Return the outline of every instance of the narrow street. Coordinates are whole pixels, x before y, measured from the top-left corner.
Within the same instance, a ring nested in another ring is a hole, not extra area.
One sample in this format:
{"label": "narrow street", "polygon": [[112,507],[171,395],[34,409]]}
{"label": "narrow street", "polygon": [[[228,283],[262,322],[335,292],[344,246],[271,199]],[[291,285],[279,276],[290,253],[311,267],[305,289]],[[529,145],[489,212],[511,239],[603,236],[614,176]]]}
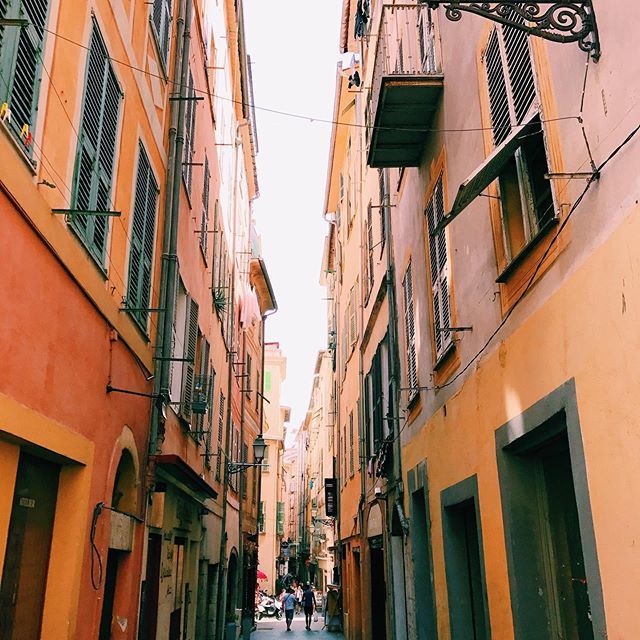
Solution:
{"label": "narrow street", "polygon": [[278,639],[287,640],[302,640],[305,638],[313,638],[316,640],[344,640],[343,633],[331,632],[322,629],[322,620],[316,623],[312,623],[312,628],[310,632],[305,629],[305,621],[303,615],[297,615],[294,619],[291,626],[291,631],[287,633],[285,620],[265,619],[258,622],[257,630],[251,636],[252,640],[274,640]]}

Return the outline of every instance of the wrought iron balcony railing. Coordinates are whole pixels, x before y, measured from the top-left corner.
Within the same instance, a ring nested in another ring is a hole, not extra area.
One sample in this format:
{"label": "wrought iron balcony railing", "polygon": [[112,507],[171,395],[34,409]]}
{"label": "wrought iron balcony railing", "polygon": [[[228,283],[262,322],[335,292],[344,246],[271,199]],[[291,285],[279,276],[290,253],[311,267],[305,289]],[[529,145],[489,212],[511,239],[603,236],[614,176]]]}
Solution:
{"label": "wrought iron balcony railing", "polygon": [[443,79],[438,58],[431,9],[425,4],[384,5],[381,11],[377,40],[373,43],[375,53],[371,87],[367,100],[366,116],[369,167],[397,167],[418,166],[433,115],[439,103],[443,85]]}

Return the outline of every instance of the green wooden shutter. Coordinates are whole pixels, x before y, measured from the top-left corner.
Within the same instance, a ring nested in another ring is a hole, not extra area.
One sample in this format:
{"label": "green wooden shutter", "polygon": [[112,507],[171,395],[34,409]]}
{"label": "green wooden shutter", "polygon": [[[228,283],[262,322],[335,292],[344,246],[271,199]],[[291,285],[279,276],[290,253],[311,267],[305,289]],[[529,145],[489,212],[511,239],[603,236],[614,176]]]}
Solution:
{"label": "green wooden shutter", "polygon": [[[28,27],[0,27],[0,103],[7,102],[11,113],[11,118],[7,123],[12,132],[19,138],[23,125],[28,125],[31,131],[35,128],[42,69],[42,58],[44,42],[44,30],[47,20],[49,5],[48,0],[0,0],[0,18],[26,18],[29,22]],[[26,153],[31,153],[32,146],[25,147]]]}
{"label": "green wooden shutter", "polygon": [[200,246],[206,262],[207,257],[208,237],[209,204],[210,180],[210,173],[208,159],[205,155],[204,177],[202,197],[202,210],[200,236]]}
{"label": "green wooden shutter", "polygon": [[[84,101],[76,162],[74,193],[74,209],[111,211],[111,199],[117,131],[122,94],[98,26],[94,21],[91,36],[87,67]],[[108,217],[92,215],[74,215],[70,223],[95,259],[104,266],[108,228]]]}
{"label": "green wooden shutter", "polygon": [[154,27],[162,61],[166,70],[168,63],[168,59],[170,47],[170,29],[172,17],[171,10],[171,4],[170,0],[154,0],[153,4],[152,19],[152,23]]}
{"label": "green wooden shutter", "polygon": [[195,361],[197,345],[198,331],[198,305],[196,301],[191,298],[188,299],[187,316],[185,329],[184,352],[184,358],[189,358],[191,362],[185,361],[183,365],[182,400],[181,399],[182,416],[187,420],[191,420],[195,372]]}
{"label": "green wooden shutter", "polygon": [[[158,194],[158,186],[152,171],[150,162],[141,142],[139,148],[139,157],[131,234],[131,239],[127,301],[128,306],[136,308],[147,308],[150,303],[152,268]],[[148,317],[148,313],[144,311],[131,312],[133,317],[146,331]]]}
{"label": "green wooden shutter", "polygon": [[183,175],[188,195],[191,195],[193,168],[193,158],[194,136],[196,107],[194,83],[191,71],[189,71],[188,79],[187,96],[185,111],[185,124],[183,154]]}

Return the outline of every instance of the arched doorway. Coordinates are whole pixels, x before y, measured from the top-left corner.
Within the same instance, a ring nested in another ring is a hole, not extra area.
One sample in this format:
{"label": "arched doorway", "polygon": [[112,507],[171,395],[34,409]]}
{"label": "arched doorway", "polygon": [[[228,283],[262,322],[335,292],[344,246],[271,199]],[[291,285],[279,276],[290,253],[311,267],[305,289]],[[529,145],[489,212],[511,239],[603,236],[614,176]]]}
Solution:
{"label": "arched doorway", "polygon": [[[133,456],[129,450],[123,448],[115,475],[110,505],[111,509],[130,514],[135,514],[138,504],[136,467]],[[111,628],[116,597],[119,569],[129,551],[114,547],[110,541],[106,564],[104,571],[104,592],[99,634],[99,640],[109,640],[111,636]],[[107,511],[103,517],[111,517],[111,511]]]}
{"label": "arched doorway", "polygon": [[227,592],[226,611],[227,617],[234,615],[236,606],[237,598],[238,566],[238,560],[237,553],[234,549],[231,553],[229,558],[227,574]]}

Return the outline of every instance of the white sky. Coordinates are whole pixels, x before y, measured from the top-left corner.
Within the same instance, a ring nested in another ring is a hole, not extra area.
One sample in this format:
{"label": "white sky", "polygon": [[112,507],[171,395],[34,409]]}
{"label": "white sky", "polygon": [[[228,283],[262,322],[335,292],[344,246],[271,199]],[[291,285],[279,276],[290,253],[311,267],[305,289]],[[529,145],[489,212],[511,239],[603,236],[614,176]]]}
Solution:
{"label": "white sky", "polygon": [[[319,284],[322,254],[327,225],[322,218],[331,130],[330,125],[273,114],[256,109],[259,149],[257,161],[260,196],[255,205],[255,215],[262,240],[263,253],[279,307],[279,311],[266,322],[267,340],[279,342],[287,361],[287,379],[284,385],[282,403],[292,407],[291,427],[297,429],[307,410],[317,352],[326,346],[326,294]],[[252,60],[255,100],[257,106],[331,120],[333,112],[336,67],[339,53],[339,36],[342,0],[318,0],[314,2],[299,0],[245,0],[247,48]]]}

